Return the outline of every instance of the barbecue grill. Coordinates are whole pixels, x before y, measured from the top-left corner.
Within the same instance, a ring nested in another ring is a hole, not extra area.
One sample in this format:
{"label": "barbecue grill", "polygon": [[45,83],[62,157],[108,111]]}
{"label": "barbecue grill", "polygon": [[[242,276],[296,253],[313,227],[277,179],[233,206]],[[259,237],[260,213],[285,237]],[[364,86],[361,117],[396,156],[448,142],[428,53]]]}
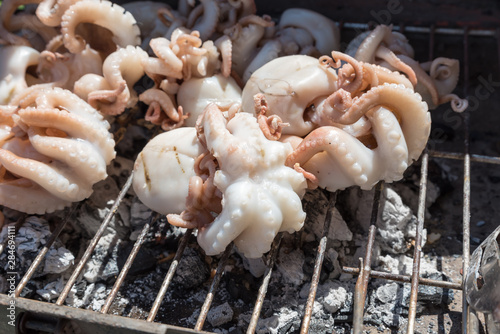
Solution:
{"label": "barbecue grill", "polygon": [[[444,272],[452,281],[430,279],[420,276],[420,262],[425,253],[423,244],[429,174],[429,164],[433,161],[445,161],[453,166],[450,173],[456,176],[452,185],[454,189],[462,189],[459,203],[454,202],[454,208],[462,211],[446,212],[443,221],[456,220],[454,228],[461,230],[462,240],[461,268],[465,272],[469,266],[471,250],[485,237],[486,229],[480,231],[473,222],[485,220],[490,232],[495,228],[494,217],[483,211],[494,205],[495,196],[500,196],[500,188],[495,186],[495,168],[500,162],[500,135],[495,127],[498,116],[494,114],[500,99],[498,88],[500,49],[500,23],[498,6],[494,1],[467,2],[458,6],[449,1],[437,6],[434,2],[365,1],[355,0],[343,5],[321,0],[313,3],[293,2],[293,7],[306,7],[320,12],[339,22],[343,42],[378,23],[394,24],[394,29],[405,34],[417,51],[416,59],[424,61],[441,55],[459,59],[461,63],[461,80],[456,92],[468,98],[472,105],[463,114],[451,115],[443,107],[433,113],[433,128],[430,141],[419,161],[406,178],[418,177],[417,229],[413,247],[413,263],[411,275],[395,274],[372,270],[371,265],[377,229],[376,225],[383,182],[375,187],[370,225],[366,239],[366,252],[360,260],[358,267],[342,266],[343,273],[358,276],[350,316],[346,321],[355,333],[361,333],[369,325],[364,322],[365,304],[370,288],[370,281],[376,279],[400,282],[411,286],[406,329],[406,333],[414,333],[418,325],[419,286],[431,286],[455,291],[455,299],[461,299],[461,313],[460,325],[462,333],[478,333],[482,330],[481,317],[469,308],[465,295],[461,293],[463,284],[459,276]],[[76,261],[62,291],[55,302],[46,302],[20,297],[59,235],[71,221],[78,204],[62,213],[63,217],[56,225],[44,247],[39,251],[28,270],[18,273],[15,290],[16,332],[24,333],[196,333],[204,330],[211,305],[217,298],[218,288],[224,276],[228,263],[234,255],[231,244],[222,255],[212,259],[212,272],[207,281],[206,297],[202,305],[190,305],[197,316],[196,325],[190,328],[157,320],[161,306],[168,303],[165,297],[170,288],[183,255],[190,246],[192,231],[188,230],[179,237],[175,256],[166,262],[170,264],[146,318],[111,314],[112,306],[121,289],[131,277],[130,272],[145,240],[161,217],[154,213],[143,227],[115,280],[111,291],[99,312],[66,306],[65,301],[74,285],[84,273],[86,265],[127,194],[132,182],[131,172],[85,251]],[[323,234],[315,251],[315,260],[303,313],[298,315],[301,322],[300,333],[309,333],[315,298],[322,272],[331,218],[339,193],[328,194],[328,209],[323,228]],[[266,307],[265,302],[283,235],[279,234],[274,241],[271,250],[266,256],[266,269],[255,292],[254,306],[247,327],[241,330],[253,334]],[[257,0],[258,12],[277,15],[292,4],[288,1],[277,1],[272,4]],[[0,332],[5,333],[12,331],[6,320],[11,299],[5,294],[0,294]],[[476,193],[482,185],[480,176],[491,175],[492,185],[480,196]],[[457,332],[457,325],[444,327],[437,332]],[[0,248],[0,253],[9,251],[7,240]],[[16,225],[17,232],[24,222],[21,218]],[[491,203],[482,203],[489,197]],[[435,309],[436,315],[444,311]]]}

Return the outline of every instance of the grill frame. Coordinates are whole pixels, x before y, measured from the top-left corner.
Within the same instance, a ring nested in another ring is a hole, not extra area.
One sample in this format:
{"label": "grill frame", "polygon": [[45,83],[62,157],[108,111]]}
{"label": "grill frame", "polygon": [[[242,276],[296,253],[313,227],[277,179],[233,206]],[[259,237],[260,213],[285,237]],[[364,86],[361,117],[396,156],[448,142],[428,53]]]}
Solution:
{"label": "grill frame", "polygon": [[[109,309],[125,279],[129,269],[157,215],[152,216],[150,221],[143,228],[101,312],[96,312],[64,306],[64,301],[87,262],[132,183],[132,173],[114,203],[108,215],[103,221],[77,265],[55,304],[36,301],[18,297],[21,293],[48,251],[75,211],[78,205],[74,205],[54,231],[46,245],[39,253],[16,287],[17,320],[20,327],[32,328],[50,323],[54,316],[73,321],[83,326],[90,324],[98,326],[104,326],[110,330],[122,333],[126,328],[141,333],[192,333],[201,332],[209,309],[221,278],[224,273],[224,266],[233,246],[229,246],[219,261],[212,283],[194,329],[182,328],[153,322],[191,235],[189,230],[182,238],[178,250],[166,275],[147,319],[142,320],[108,314]],[[353,325],[354,333],[362,333],[364,325],[362,321],[369,280],[373,278],[382,278],[388,280],[411,283],[411,292],[407,333],[414,333],[415,327],[418,285],[422,284],[458,290],[462,290],[462,282],[450,282],[429,280],[420,277],[420,259],[422,255],[422,232],[424,225],[428,167],[429,159],[444,159],[463,160],[463,208],[462,217],[463,243],[462,268],[466,273],[470,259],[470,231],[471,161],[495,165],[500,164],[500,157],[470,154],[470,116],[467,110],[463,115],[464,145],[463,153],[447,152],[426,149],[421,157],[420,186],[417,217],[418,223],[412,275],[399,275],[372,271],[370,266],[376,230],[375,226],[383,183],[376,186],[369,232],[367,239],[367,251],[358,268],[342,267],[345,273],[358,275],[353,312]],[[429,57],[433,58],[434,43],[436,34],[463,36],[463,84],[464,95],[468,97],[470,84],[469,61],[469,40],[471,36],[495,37],[500,50],[500,31],[482,29],[421,27],[401,25],[394,30],[425,34],[429,34]],[[313,276],[302,323],[301,333],[307,333],[326,248],[326,237],[329,227],[329,220],[336,198],[336,193],[332,193],[329,199],[330,203],[323,234],[318,246]],[[247,333],[254,333],[266,294],[281,240],[280,234],[276,239],[268,256],[268,265],[260,287],[254,310]],[[479,326],[475,315],[468,310],[467,302],[463,294],[463,308],[462,333],[479,333]],[[369,25],[354,23],[340,23],[341,29],[368,29]],[[0,293],[0,305],[9,306],[9,297]],[[16,225],[16,232],[23,223],[21,219]],[[0,245],[0,253],[6,250],[5,245]],[[57,330],[57,321],[53,328]]]}

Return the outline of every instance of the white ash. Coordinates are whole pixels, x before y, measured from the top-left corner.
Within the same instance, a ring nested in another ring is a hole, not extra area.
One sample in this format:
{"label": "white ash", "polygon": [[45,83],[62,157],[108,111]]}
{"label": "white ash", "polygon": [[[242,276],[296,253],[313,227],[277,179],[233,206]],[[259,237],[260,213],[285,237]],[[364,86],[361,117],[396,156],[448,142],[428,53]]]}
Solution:
{"label": "white ash", "polygon": [[36,216],[31,216],[26,219],[24,223],[19,229],[18,233],[16,237],[16,247],[17,256],[22,258],[25,252],[36,252],[45,245],[51,233],[48,223],[45,219],[40,218]]}
{"label": "white ash", "polygon": [[297,329],[297,325],[300,325],[300,321],[296,319],[300,319],[299,312],[291,310],[287,308],[283,308],[278,311],[280,311],[279,315],[274,315],[268,318],[264,319],[259,319],[255,333],[260,334],[280,334],[284,333],[291,332],[295,329]]}
{"label": "white ash", "polygon": [[[51,234],[50,227],[47,220],[36,216],[28,216],[25,220],[23,225],[20,227],[15,239],[16,245],[16,271],[21,272],[25,272],[32,263],[37,254],[46,244]],[[64,247],[60,240],[57,238],[48,251],[44,260],[34,273],[34,277],[39,277],[48,274],[60,274],[68,270],[74,263],[74,256],[71,251]],[[5,225],[0,236],[0,244],[5,240],[7,233],[7,225]],[[7,263],[6,258],[7,254],[5,251],[0,257],[0,261],[5,261],[5,265],[4,270],[9,271],[6,267]]]}
{"label": "white ash", "polygon": [[227,302],[225,303],[217,306],[209,310],[208,314],[207,315],[207,319],[210,323],[212,326],[217,327],[222,325],[232,320],[234,314],[233,310]]}
{"label": "white ash", "polygon": [[59,274],[64,272],[71,267],[74,263],[75,256],[67,249],[63,247],[57,248],[59,249],[52,248],[49,250],[45,258],[45,264],[43,270],[45,274],[51,273],[55,274]]}
{"label": "white ash", "polygon": [[318,297],[318,302],[320,302],[327,311],[331,313],[335,313],[343,307],[348,299],[348,292],[343,285],[333,281],[330,281],[320,287],[320,293]]}
{"label": "white ash", "polygon": [[[345,304],[349,300],[348,289],[346,289],[346,285],[336,280],[328,280],[323,284],[319,284],[317,288],[315,301],[325,308],[329,313],[334,313],[341,309]],[[299,295],[302,299],[307,299],[310,289],[311,284],[309,283],[303,285]]]}
{"label": "white ash", "polygon": [[[407,320],[411,288],[409,284],[405,284],[378,280],[372,280],[371,287],[368,298],[369,302],[365,314],[365,320],[376,325],[383,325],[389,327],[401,327],[406,325]],[[400,274],[411,275],[413,267],[413,259],[405,255],[383,255],[379,257],[380,265],[374,268],[376,270]],[[450,303],[453,296],[451,292],[441,288],[419,285],[418,292],[418,297],[417,312],[420,313],[426,304],[440,305],[443,303]],[[430,278],[438,280],[449,280],[446,276],[436,269],[437,265],[435,260],[431,260],[427,257],[422,257],[420,264],[420,276],[426,278]]]}
{"label": "white ash", "polygon": [[40,295],[44,300],[48,301],[52,300],[58,297],[62,291],[65,285],[65,281],[61,276],[58,280],[50,282],[51,283],[46,284],[43,288],[36,291],[38,295]]}
{"label": "white ash", "polygon": [[[377,223],[377,238],[378,244],[384,251],[396,254],[400,254],[408,251],[411,239],[415,239],[417,220],[412,211],[402,200],[398,193],[386,185],[381,192],[379,209]],[[367,231],[370,224],[374,190],[370,191],[362,191],[358,188],[353,188],[349,190],[349,205],[353,210],[356,221]],[[424,228],[422,247],[425,243],[426,231]]]}
{"label": "white ash", "polygon": [[118,275],[119,271],[117,263],[117,254],[121,241],[116,234],[111,233],[102,237],[99,241],[90,260],[86,263],[83,276],[88,282],[93,283],[100,279],[106,279]]}
{"label": "white ash", "polygon": [[108,290],[104,284],[100,283],[96,284],[95,288],[92,293],[92,297],[93,297],[89,308],[93,310],[94,311],[99,312],[104,304],[106,299],[109,294],[110,290]]}

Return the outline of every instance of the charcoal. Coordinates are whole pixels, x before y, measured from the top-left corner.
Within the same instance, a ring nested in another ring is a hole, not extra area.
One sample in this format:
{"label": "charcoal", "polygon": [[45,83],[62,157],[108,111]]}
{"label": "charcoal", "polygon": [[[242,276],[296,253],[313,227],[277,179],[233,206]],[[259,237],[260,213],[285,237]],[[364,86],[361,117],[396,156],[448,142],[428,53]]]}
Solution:
{"label": "charcoal", "polygon": [[232,320],[234,312],[233,311],[230,305],[227,302],[218,306],[211,308],[207,315],[207,319],[210,323],[211,325],[216,327],[224,324]]}
{"label": "charcoal", "polygon": [[207,265],[201,257],[201,254],[197,251],[191,248],[186,248],[177,269],[175,277],[173,278],[173,282],[177,285],[182,287],[185,289],[190,289],[198,286],[207,280],[210,273]]}

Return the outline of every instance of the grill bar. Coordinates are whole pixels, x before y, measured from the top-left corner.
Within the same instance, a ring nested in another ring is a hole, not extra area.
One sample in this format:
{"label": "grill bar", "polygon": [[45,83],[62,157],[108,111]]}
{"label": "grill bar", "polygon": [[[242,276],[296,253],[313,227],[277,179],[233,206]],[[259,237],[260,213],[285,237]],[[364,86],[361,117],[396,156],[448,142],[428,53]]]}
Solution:
{"label": "grill bar", "polygon": [[233,248],[233,243],[227,246],[218,264],[215,275],[211,284],[210,288],[203,305],[201,311],[194,329],[201,332],[206,318],[210,307],[224,271],[225,265],[230,255]]}
{"label": "grill bar", "polygon": [[[407,283],[411,283],[412,276],[408,275],[395,274],[391,273],[384,272],[371,270],[370,277],[376,278]],[[462,284],[460,283],[449,282],[447,281],[435,280],[419,277],[419,284],[449,289],[462,290]],[[353,275],[359,275],[361,269],[350,267],[343,267],[342,270],[345,273]]]}
{"label": "grill bar", "polygon": [[192,234],[192,230],[188,229],[184,235],[181,240],[175,256],[171,264],[155,300],[151,309],[148,316],[147,321],[150,322],[154,321],[167,290],[171,282],[179,263],[185,249]]}
{"label": "grill bar", "polygon": [[420,263],[422,251],[422,237],[425,214],[425,202],[427,191],[427,181],[428,159],[428,154],[426,149],[422,157],[421,168],[421,176],[420,180],[418,205],[417,220],[417,228],[414,248],[412,276],[411,281],[411,287],[409,307],[408,322],[407,333],[414,333],[417,304],[418,294],[418,288],[420,273]]}
{"label": "grill bar", "polygon": [[366,251],[364,260],[360,258],[360,274],[358,277],[355,287],[353,309],[353,334],[361,334],[363,331],[363,321],[364,309],[371,269],[371,259],[375,240],[376,224],[378,216],[378,211],[380,203],[380,197],[383,186],[383,182],[381,181],[375,187],[374,197],[370,221],[369,233]]}
{"label": "grill bar", "polygon": [[110,211],[100,226],[93,239],[92,239],[83,256],[76,267],[60,295],[56,302],[56,305],[61,305],[63,304],[71,289],[80,274],[83,270],[85,265],[89,260],[91,255],[94,250],[107,227],[117,210],[128,190],[132,184],[133,176],[133,172],[132,172],[122,188]]}
{"label": "grill bar", "polygon": [[[432,157],[459,160],[465,160],[465,154],[463,153],[448,152],[436,151],[429,151],[429,155]],[[469,154],[468,159],[472,162],[487,163],[492,164],[496,164],[500,165],[500,157],[495,157],[473,154]]]}
{"label": "grill bar", "polygon": [[[478,29],[458,28],[454,28],[434,27],[434,33],[438,34],[449,35],[463,35],[465,30],[468,30],[468,34],[471,36],[486,36],[488,37],[495,36],[495,30],[483,29]],[[429,34],[433,28],[433,26],[428,27],[410,26],[404,26],[404,28],[407,32],[416,33]],[[356,30],[362,31],[370,28],[369,24],[362,23],[358,23],[344,22],[342,27]],[[394,25],[392,30],[399,31],[401,27]]]}
{"label": "grill bar", "polygon": [[268,256],[268,262],[265,274],[262,282],[258,292],[258,296],[255,304],[251,319],[246,334],[252,334],[255,332],[263,304],[264,300],[269,284],[270,279],[272,275],[274,265],[279,249],[279,248],[283,234],[282,232],[277,235],[272,244],[270,252]]}
{"label": "grill bar", "polygon": [[76,210],[79,205],[73,205],[70,211],[62,221],[58,225],[55,231],[51,235],[49,239],[46,244],[37,255],[19,283],[16,288],[15,293],[15,297],[19,297],[22,291],[29,281],[33,275],[47,253],[65,226],[68,221],[72,216]]}
{"label": "grill bar", "polygon": [[[469,138],[469,113],[465,112],[463,115],[464,119],[464,167],[463,200],[463,247],[462,270],[463,268],[462,284],[465,285],[465,274],[468,270],[470,258],[470,161]],[[469,75],[469,30],[465,28],[463,37],[464,55],[464,95],[468,97]],[[469,326],[469,315],[468,304],[465,292],[462,295],[462,332],[466,334]]]}
{"label": "grill bar", "polygon": [[318,250],[315,262],[313,274],[310,288],[306,305],[305,313],[302,324],[300,334],[306,334],[309,330],[311,317],[312,315],[314,302],[319,282],[320,275],[325,253],[326,249],[327,239],[329,231],[333,213],[337,197],[337,192],[329,195],[329,200],[327,212],[325,217],[325,221],[323,230],[322,237],[318,246]]}
{"label": "grill bar", "polygon": [[132,250],[127,259],[124,266],[120,272],[116,281],[105,303],[101,309],[100,313],[106,314],[109,310],[109,309],[117,294],[136,257],[144,241],[145,237],[149,230],[153,222],[159,219],[160,214],[156,213],[155,215],[151,215],[150,219],[144,226],[139,236],[134,245]]}

